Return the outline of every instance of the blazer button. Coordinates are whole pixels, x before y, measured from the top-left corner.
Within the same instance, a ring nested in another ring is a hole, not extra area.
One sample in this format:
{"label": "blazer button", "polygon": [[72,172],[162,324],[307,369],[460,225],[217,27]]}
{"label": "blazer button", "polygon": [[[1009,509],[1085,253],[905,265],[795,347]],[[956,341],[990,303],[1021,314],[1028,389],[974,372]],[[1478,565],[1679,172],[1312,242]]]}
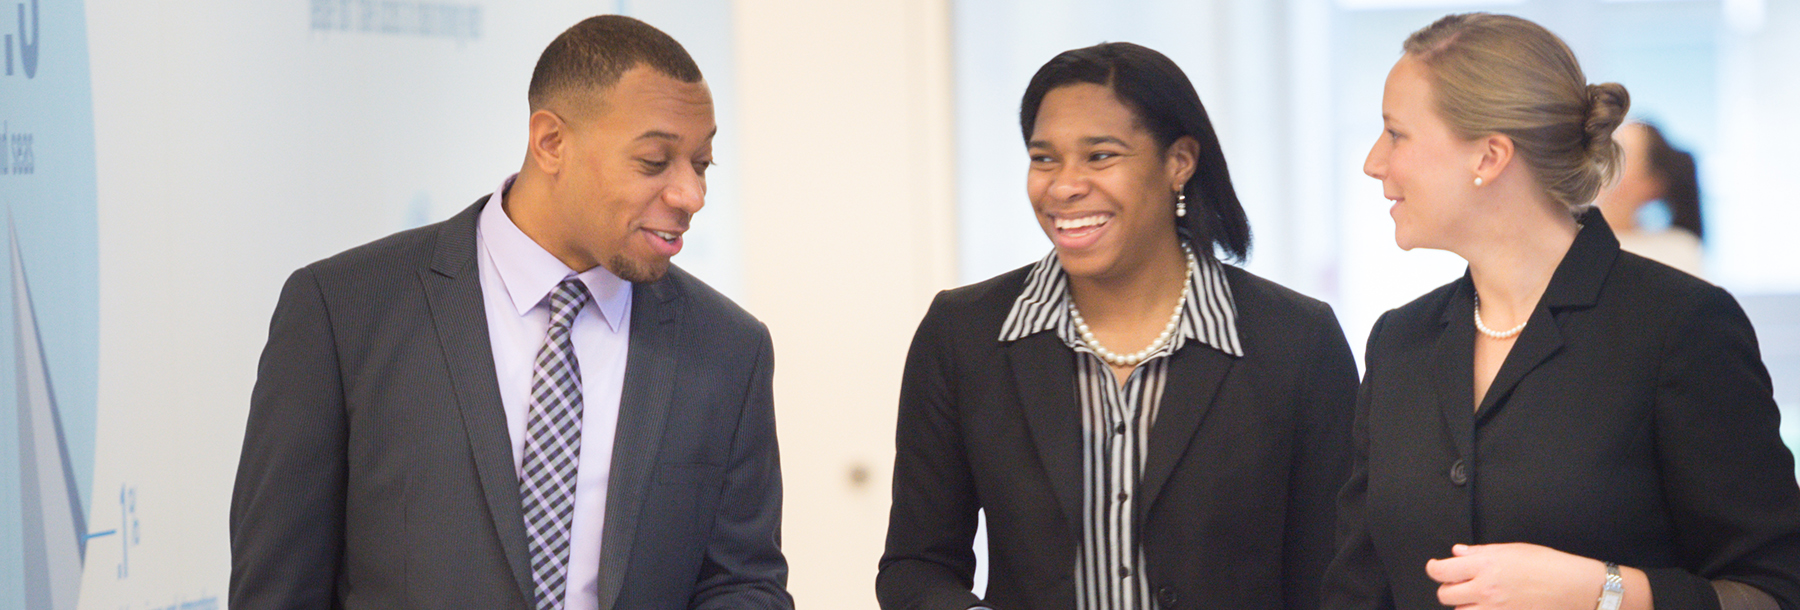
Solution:
{"label": "blazer button", "polygon": [[1177,606],[1179,599],[1176,591],[1166,586],[1158,588],[1157,595],[1157,599],[1161,608],[1167,610]]}
{"label": "blazer button", "polygon": [[1468,484],[1472,475],[1471,469],[1467,462],[1460,459],[1453,463],[1449,471],[1449,477],[1452,483],[1457,486],[1464,486]]}

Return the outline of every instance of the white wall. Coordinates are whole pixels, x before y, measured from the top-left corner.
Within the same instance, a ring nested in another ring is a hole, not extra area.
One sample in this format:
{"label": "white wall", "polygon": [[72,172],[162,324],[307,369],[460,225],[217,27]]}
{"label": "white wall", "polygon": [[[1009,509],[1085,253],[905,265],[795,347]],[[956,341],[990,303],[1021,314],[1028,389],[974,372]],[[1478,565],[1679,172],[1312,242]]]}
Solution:
{"label": "white wall", "polygon": [[954,249],[947,6],[945,0],[759,0],[737,4],[741,102],[746,306],[770,325],[776,348],[775,387],[787,494],[784,536],[796,602],[806,607],[874,608],[873,582],[886,528],[899,380],[906,349],[933,292],[952,286]]}

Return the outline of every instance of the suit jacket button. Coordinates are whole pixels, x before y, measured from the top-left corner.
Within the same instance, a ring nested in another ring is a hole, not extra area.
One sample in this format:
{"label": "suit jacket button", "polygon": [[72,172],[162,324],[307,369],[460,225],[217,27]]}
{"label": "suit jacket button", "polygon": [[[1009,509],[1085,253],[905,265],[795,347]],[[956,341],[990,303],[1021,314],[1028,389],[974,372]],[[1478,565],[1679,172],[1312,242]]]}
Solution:
{"label": "suit jacket button", "polygon": [[1173,608],[1177,606],[1179,599],[1176,591],[1166,586],[1158,588],[1157,595],[1159,606],[1165,610]]}
{"label": "suit jacket button", "polygon": [[1449,471],[1449,477],[1452,483],[1457,486],[1464,486],[1468,484],[1472,475],[1471,469],[1468,463],[1464,460],[1459,460],[1453,463]]}

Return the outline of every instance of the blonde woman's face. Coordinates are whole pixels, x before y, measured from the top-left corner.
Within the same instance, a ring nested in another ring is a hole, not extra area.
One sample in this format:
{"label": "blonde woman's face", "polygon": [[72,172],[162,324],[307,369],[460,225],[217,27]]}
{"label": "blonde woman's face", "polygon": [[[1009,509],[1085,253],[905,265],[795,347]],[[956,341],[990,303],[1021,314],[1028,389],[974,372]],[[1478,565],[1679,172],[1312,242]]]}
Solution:
{"label": "blonde woman's face", "polygon": [[1381,181],[1385,197],[1394,202],[1389,212],[1395,222],[1395,243],[1404,250],[1416,248],[1452,249],[1457,242],[1470,195],[1476,187],[1473,183],[1481,156],[1479,141],[1470,141],[1457,137],[1437,112],[1426,64],[1408,55],[1395,64],[1386,82],[1382,103],[1384,130],[1365,160],[1364,173]]}

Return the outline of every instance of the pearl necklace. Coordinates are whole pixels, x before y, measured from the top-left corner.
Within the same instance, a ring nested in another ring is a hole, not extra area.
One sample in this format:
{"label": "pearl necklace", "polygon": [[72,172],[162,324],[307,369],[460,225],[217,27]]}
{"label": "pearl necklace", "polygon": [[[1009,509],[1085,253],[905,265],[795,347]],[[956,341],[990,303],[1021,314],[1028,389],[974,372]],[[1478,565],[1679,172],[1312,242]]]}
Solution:
{"label": "pearl necklace", "polygon": [[1497,340],[1505,340],[1519,335],[1529,322],[1529,318],[1512,329],[1505,331],[1495,331],[1484,324],[1481,316],[1479,295],[1477,294],[1474,299],[1473,317],[1475,326],[1481,334]]}
{"label": "pearl necklace", "polygon": [[1104,361],[1113,366],[1135,367],[1162,349],[1173,336],[1180,322],[1184,305],[1191,295],[1191,285],[1187,278],[1187,271],[1196,265],[1196,259],[1190,248],[1184,243],[1182,247],[1186,258],[1187,268],[1184,268],[1182,283],[1183,289],[1181,298],[1176,304],[1170,319],[1158,337],[1142,350],[1129,354],[1121,355],[1103,347],[1094,335],[1075,304],[1072,297],[1069,301],[1069,307],[1072,317],[1083,343]]}

